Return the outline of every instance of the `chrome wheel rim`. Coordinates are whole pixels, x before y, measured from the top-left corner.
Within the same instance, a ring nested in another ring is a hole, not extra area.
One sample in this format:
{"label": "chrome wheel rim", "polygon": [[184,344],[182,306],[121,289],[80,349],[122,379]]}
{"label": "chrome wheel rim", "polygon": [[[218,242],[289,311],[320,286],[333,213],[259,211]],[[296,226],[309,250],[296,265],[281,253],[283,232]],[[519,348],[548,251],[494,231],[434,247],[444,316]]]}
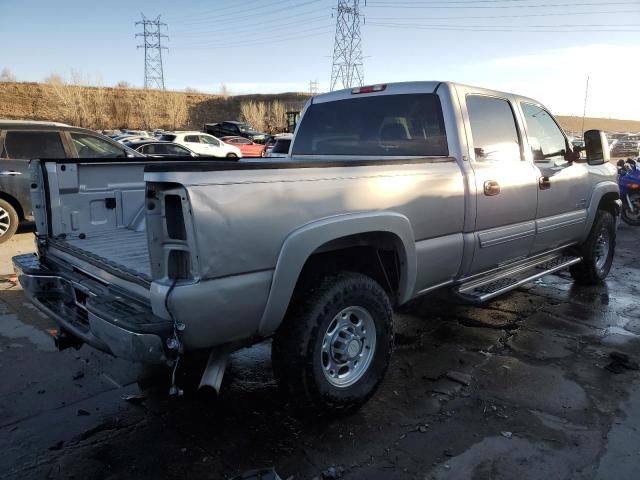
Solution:
{"label": "chrome wheel rim", "polygon": [[362,307],[352,306],[343,309],[332,319],[324,335],[320,357],[323,372],[327,380],[331,385],[341,388],[351,386],[365,374],[374,356],[376,344],[376,333],[374,320],[370,313]]}
{"label": "chrome wheel rim", "polygon": [[8,211],[1,207],[0,208],[0,236],[2,236],[8,231],[11,226],[11,219]]}
{"label": "chrome wheel rim", "polygon": [[601,270],[605,265],[608,259],[609,253],[610,238],[608,230],[602,230],[597,238],[596,242],[596,246],[595,265],[597,269]]}

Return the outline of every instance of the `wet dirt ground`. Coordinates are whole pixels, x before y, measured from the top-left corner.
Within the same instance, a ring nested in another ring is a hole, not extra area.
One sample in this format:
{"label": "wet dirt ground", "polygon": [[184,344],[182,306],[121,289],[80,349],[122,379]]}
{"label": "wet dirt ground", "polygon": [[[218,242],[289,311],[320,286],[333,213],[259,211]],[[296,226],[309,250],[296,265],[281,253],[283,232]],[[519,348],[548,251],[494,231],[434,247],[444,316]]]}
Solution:
{"label": "wet dirt ground", "polygon": [[[189,478],[226,479],[253,468],[273,466],[283,479],[343,478],[348,479],[640,479],[640,375],[634,362],[640,361],[640,231],[621,226],[614,268],[606,284],[594,287],[574,286],[566,273],[545,277],[481,308],[456,305],[440,298],[424,298],[396,313],[397,346],[388,375],[375,397],[354,416],[330,421],[297,420],[275,386],[270,367],[268,342],[234,354],[219,399],[201,399],[189,390],[180,399],[167,398],[168,372],[117,360],[86,347],[56,352],[45,330],[53,324],[32,308],[9,274],[7,259],[16,252],[31,250],[33,236],[26,231],[0,249],[0,478],[27,480],[45,478],[111,479],[122,478]],[[199,372],[194,362],[181,370],[180,384],[187,387],[197,383]],[[611,352],[629,355],[629,360],[612,364]]]}

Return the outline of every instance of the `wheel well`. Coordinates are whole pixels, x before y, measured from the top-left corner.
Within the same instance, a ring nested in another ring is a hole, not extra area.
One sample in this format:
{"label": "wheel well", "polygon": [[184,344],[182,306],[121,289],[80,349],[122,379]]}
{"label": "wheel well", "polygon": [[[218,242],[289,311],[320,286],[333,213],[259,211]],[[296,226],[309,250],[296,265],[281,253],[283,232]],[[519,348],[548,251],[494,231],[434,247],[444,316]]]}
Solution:
{"label": "wheel well", "polygon": [[604,210],[610,212],[612,215],[617,216],[620,214],[618,205],[614,202],[620,198],[618,193],[614,192],[610,192],[603,195],[599,203],[598,209]]}
{"label": "wheel well", "polygon": [[404,262],[403,248],[400,238],[390,232],[368,232],[339,238],[326,243],[315,250],[305,263],[297,283],[295,292],[304,291],[313,282],[324,276],[344,271],[358,272],[373,278],[389,295],[393,302],[398,296]]}
{"label": "wheel well", "polygon": [[24,220],[24,212],[21,205],[20,204],[17,199],[3,192],[0,192],[0,199],[7,201],[16,211],[18,215],[18,217],[20,221]]}

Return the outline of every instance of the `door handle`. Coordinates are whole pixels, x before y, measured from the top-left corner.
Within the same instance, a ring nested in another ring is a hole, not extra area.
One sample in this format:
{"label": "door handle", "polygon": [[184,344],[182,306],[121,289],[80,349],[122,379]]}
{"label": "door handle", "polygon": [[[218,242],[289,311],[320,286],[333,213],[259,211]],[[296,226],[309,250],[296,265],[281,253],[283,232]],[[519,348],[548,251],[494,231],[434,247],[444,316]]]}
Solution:
{"label": "door handle", "polygon": [[545,176],[539,178],[539,188],[542,190],[550,189],[551,187],[551,182],[549,177]]}
{"label": "door handle", "polygon": [[498,182],[494,180],[488,180],[484,182],[484,194],[487,196],[494,196],[499,194],[501,190],[500,191],[500,186]]}
{"label": "door handle", "polygon": [[0,171],[0,176],[12,176],[21,175],[21,172],[18,172],[10,170],[5,170],[7,171]]}

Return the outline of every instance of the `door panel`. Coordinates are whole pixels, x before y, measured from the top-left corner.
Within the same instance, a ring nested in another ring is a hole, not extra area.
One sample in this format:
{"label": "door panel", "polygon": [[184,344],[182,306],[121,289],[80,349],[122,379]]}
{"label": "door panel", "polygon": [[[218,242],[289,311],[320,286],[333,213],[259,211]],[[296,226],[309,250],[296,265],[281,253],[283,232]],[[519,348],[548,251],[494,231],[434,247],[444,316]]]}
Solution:
{"label": "door panel", "polygon": [[[528,256],[533,245],[535,234],[535,221],[537,198],[537,183],[534,167],[528,162],[513,162],[507,166],[485,165],[474,165],[477,199],[476,232],[476,244],[471,273],[477,273],[497,266],[504,263]],[[491,196],[485,194],[484,187],[487,181],[496,181],[501,189],[499,194]]]}
{"label": "door panel", "polygon": [[539,252],[574,242],[582,236],[587,218],[587,207],[590,201],[591,191],[588,171],[583,164],[574,164],[552,169],[537,166],[540,177],[546,180],[546,187],[539,190],[538,201],[538,209],[536,217],[537,232],[533,251]]}
{"label": "door panel", "polygon": [[535,220],[538,190],[536,171],[531,163],[523,159],[521,136],[516,121],[511,99],[487,95],[480,91],[463,88],[464,104],[463,113],[476,190],[476,218],[474,236],[475,241],[474,254],[469,274],[475,274],[530,255],[535,235]]}
{"label": "door panel", "polygon": [[525,130],[530,150],[527,154],[532,157],[539,179],[538,205],[536,217],[536,237],[532,252],[537,253],[577,241],[583,232],[587,216],[586,208],[590,200],[591,188],[588,171],[584,164],[572,163],[567,160],[570,151],[569,142],[553,117],[542,106],[522,101],[520,105],[523,114]]}

